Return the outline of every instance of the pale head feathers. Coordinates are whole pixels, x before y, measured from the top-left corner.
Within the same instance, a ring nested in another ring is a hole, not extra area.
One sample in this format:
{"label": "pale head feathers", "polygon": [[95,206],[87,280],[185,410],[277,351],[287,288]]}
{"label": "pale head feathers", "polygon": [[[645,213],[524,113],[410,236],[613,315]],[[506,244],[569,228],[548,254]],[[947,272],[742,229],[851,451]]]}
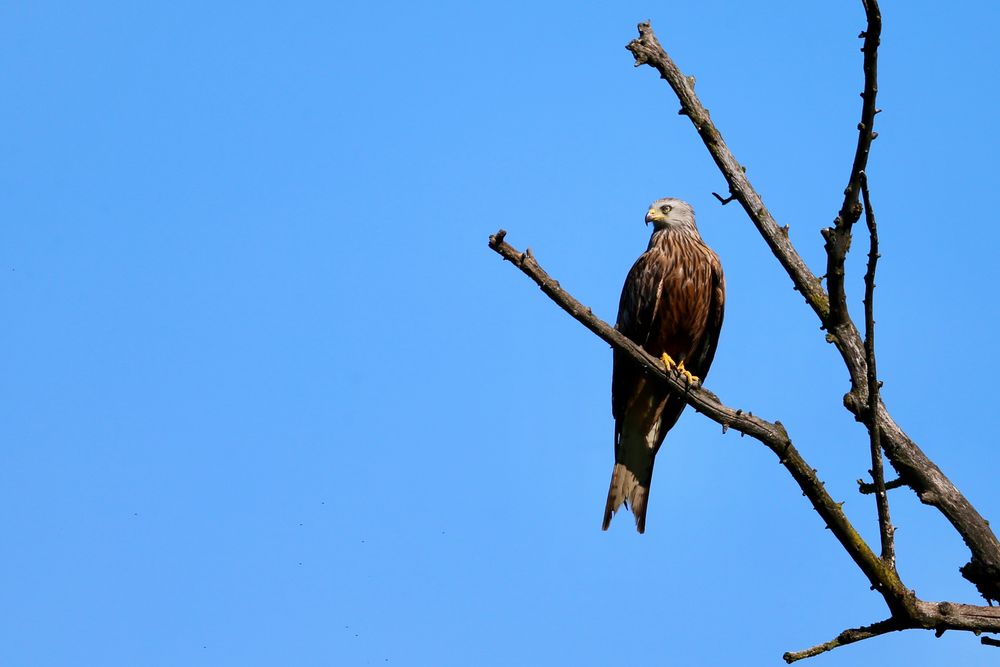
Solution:
{"label": "pale head feathers", "polygon": [[669,197],[654,201],[650,206],[645,218],[647,224],[652,223],[655,231],[671,228],[692,230],[697,232],[693,208],[686,202],[679,199]]}

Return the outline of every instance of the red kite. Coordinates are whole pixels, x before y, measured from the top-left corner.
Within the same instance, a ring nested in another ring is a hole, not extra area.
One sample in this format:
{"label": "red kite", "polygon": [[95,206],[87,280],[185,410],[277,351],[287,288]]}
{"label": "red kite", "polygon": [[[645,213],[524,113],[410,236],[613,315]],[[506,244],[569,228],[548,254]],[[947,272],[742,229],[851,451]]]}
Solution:
{"label": "red kite", "polygon": [[[693,383],[700,382],[706,375],[714,357],[724,314],[725,286],[722,267],[717,255],[704,243],[697,229],[693,210],[689,204],[673,197],[654,201],[644,219],[654,226],[648,248],[637,260],[628,274],[621,295],[616,328],[654,357],[661,358],[669,370],[675,368]],[[658,383],[647,379],[636,365],[617,349],[613,359],[612,410],[615,421],[615,462],[602,527],[606,531],[613,515],[623,503],[634,513],[638,533],[644,533],[650,484],[655,456],[667,433],[677,421],[686,404]]]}

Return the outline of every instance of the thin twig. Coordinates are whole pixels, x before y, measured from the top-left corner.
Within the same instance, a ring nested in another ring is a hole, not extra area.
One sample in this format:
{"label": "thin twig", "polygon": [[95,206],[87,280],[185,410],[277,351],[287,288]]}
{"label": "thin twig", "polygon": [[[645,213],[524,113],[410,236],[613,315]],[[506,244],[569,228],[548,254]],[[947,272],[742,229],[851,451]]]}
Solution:
{"label": "thin twig", "polygon": [[792,652],[787,652],[782,656],[784,661],[790,664],[796,661],[815,656],[842,646],[903,629],[907,629],[906,625],[894,618],[890,618],[867,626],[845,630],[831,640],[804,650]]}
{"label": "thin twig", "polygon": [[[865,347],[867,372],[868,406],[870,423],[876,423],[879,403],[879,383],[877,375],[875,347],[874,293],[876,272],[879,255],[879,245],[876,219],[871,203],[866,172],[860,172],[860,185],[864,206],[866,224],[869,232],[869,251],[866,271],[864,279],[865,287],[864,307],[865,317]],[[880,432],[878,428],[869,428],[872,467],[871,473],[875,489],[876,502],[880,531],[881,557],[890,567],[895,568],[894,531],[891,521],[884,477]]]}
{"label": "thin twig", "polygon": [[[857,482],[859,486],[859,493],[867,495],[875,494],[876,490],[874,483],[868,483],[858,478]],[[886,491],[899,488],[906,486],[902,479],[897,478],[884,483],[884,487]]]}

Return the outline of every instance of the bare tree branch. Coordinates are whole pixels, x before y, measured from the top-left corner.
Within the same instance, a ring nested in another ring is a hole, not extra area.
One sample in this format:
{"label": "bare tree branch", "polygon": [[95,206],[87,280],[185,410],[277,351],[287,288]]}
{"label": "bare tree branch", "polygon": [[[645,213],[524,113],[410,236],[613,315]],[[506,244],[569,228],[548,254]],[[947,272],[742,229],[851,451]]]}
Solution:
{"label": "bare tree branch", "polygon": [[908,629],[904,624],[894,618],[890,618],[867,626],[845,630],[832,640],[804,650],[792,652],[787,652],[782,656],[784,661],[789,664],[803,659],[812,657],[831,650],[835,648],[892,632]]}
{"label": "bare tree branch", "polygon": [[968,631],[975,633],[1000,631],[1000,607],[969,605],[944,601],[936,602],[919,600],[915,598],[907,606],[906,613],[913,627],[942,632],[948,630]]}
{"label": "bare tree branch", "polygon": [[[880,382],[877,378],[877,370],[875,350],[874,292],[877,263],[879,256],[878,236],[876,220],[871,204],[867,176],[862,170],[859,181],[863,199],[866,223],[869,233],[869,250],[867,267],[865,275],[865,295],[864,299],[865,319],[865,334],[864,343],[866,358],[869,420],[874,423],[878,408]],[[891,523],[883,467],[879,428],[869,428],[872,467],[871,472],[875,489],[877,511],[880,529],[881,557],[890,567],[895,568],[894,529]]]}
{"label": "bare tree branch", "polygon": [[[892,419],[880,397],[874,414],[868,409],[867,364],[862,338],[846,309],[832,318],[830,298],[790,242],[786,227],[779,227],[750,183],[743,168],[732,154],[695,93],[691,80],[684,75],[664,50],[648,22],[638,25],[640,37],[626,46],[634,54],[636,66],[646,64],[656,69],[669,84],[681,103],[681,114],[689,118],[729,185],[730,192],[742,206],[776,257],[827,331],[827,340],[835,344],[850,374],[852,390],[844,396],[844,406],[867,428],[878,428],[881,447],[904,483],[914,489],[923,503],[934,506],[950,521],[971,551],[973,557],[960,571],[987,600],[1000,599],[1000,543],[987,522],[941,471]],[[860,173],[867,161],[873,130],[875,82],[873,78],[868,84],[874,92],[864,100],[860,135],[872,135],[866,139],[860,136],[851,175],[858,174],[855,194],[845,196],[845,212],[854,211],[860,186]],[[866,61],[871,61],[870,78],[875,76],[874,57],[878,42],[876,30],[865,32]],[[881,21],[876,0],[864,3],[869,20]],[[845,241],[841,234],[837,247]]]}

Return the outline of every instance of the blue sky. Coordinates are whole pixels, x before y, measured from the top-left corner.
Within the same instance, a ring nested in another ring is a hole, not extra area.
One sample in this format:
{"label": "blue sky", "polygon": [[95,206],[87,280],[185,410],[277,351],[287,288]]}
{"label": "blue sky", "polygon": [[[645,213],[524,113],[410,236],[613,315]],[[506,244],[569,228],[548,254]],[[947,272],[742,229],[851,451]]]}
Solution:
{"label": "blue sky", "polygon": [[[886,616],[883,605],[764,447],[686,413],[660,452],[645,536],[620,515],[606,534],[599,526],[611,468],[610,351],[485,246],[498,227],[603,318],[613,320],[623,276],[648,240],[642,217],[650,200],[669,195],[689,200],[728,273],[727,320],[708,387],[731,404],[781,422],[865,535],[877,542],[874,505],[853,483],[868,468],[866,435],[840,406],[848,374],[743,213],[710,197],[726,187],[667,87],[650,68],[634,69],[624,46],[645,18],[686,73],[767,204],[817,273],[822,273],[822,227],[831,223],[846,185],[860,103],[859,3],[292,3],[38,3],[1,8],[0,203],[0,381],[1,663],[8,665],[242,665],[780,664],[780,655]],[[994,347],[997,312],[990,295],[999,235],[995,205],[997,4],[885,1],[878,130],[869,171],[883,248],[877,295],[880,368],[892,414],[989,519],[1000,517],[990,422],[997,399]],[[922,598],[976,601],[957,571],[969,555],[941,517],[904,491],[892,494],[901,574]],[[997,656],[968,635],[912,633],[875,639],[813,660],[817,664],[994,664]],[[862,252],[851,255],[850,304],[860,311]]]}

